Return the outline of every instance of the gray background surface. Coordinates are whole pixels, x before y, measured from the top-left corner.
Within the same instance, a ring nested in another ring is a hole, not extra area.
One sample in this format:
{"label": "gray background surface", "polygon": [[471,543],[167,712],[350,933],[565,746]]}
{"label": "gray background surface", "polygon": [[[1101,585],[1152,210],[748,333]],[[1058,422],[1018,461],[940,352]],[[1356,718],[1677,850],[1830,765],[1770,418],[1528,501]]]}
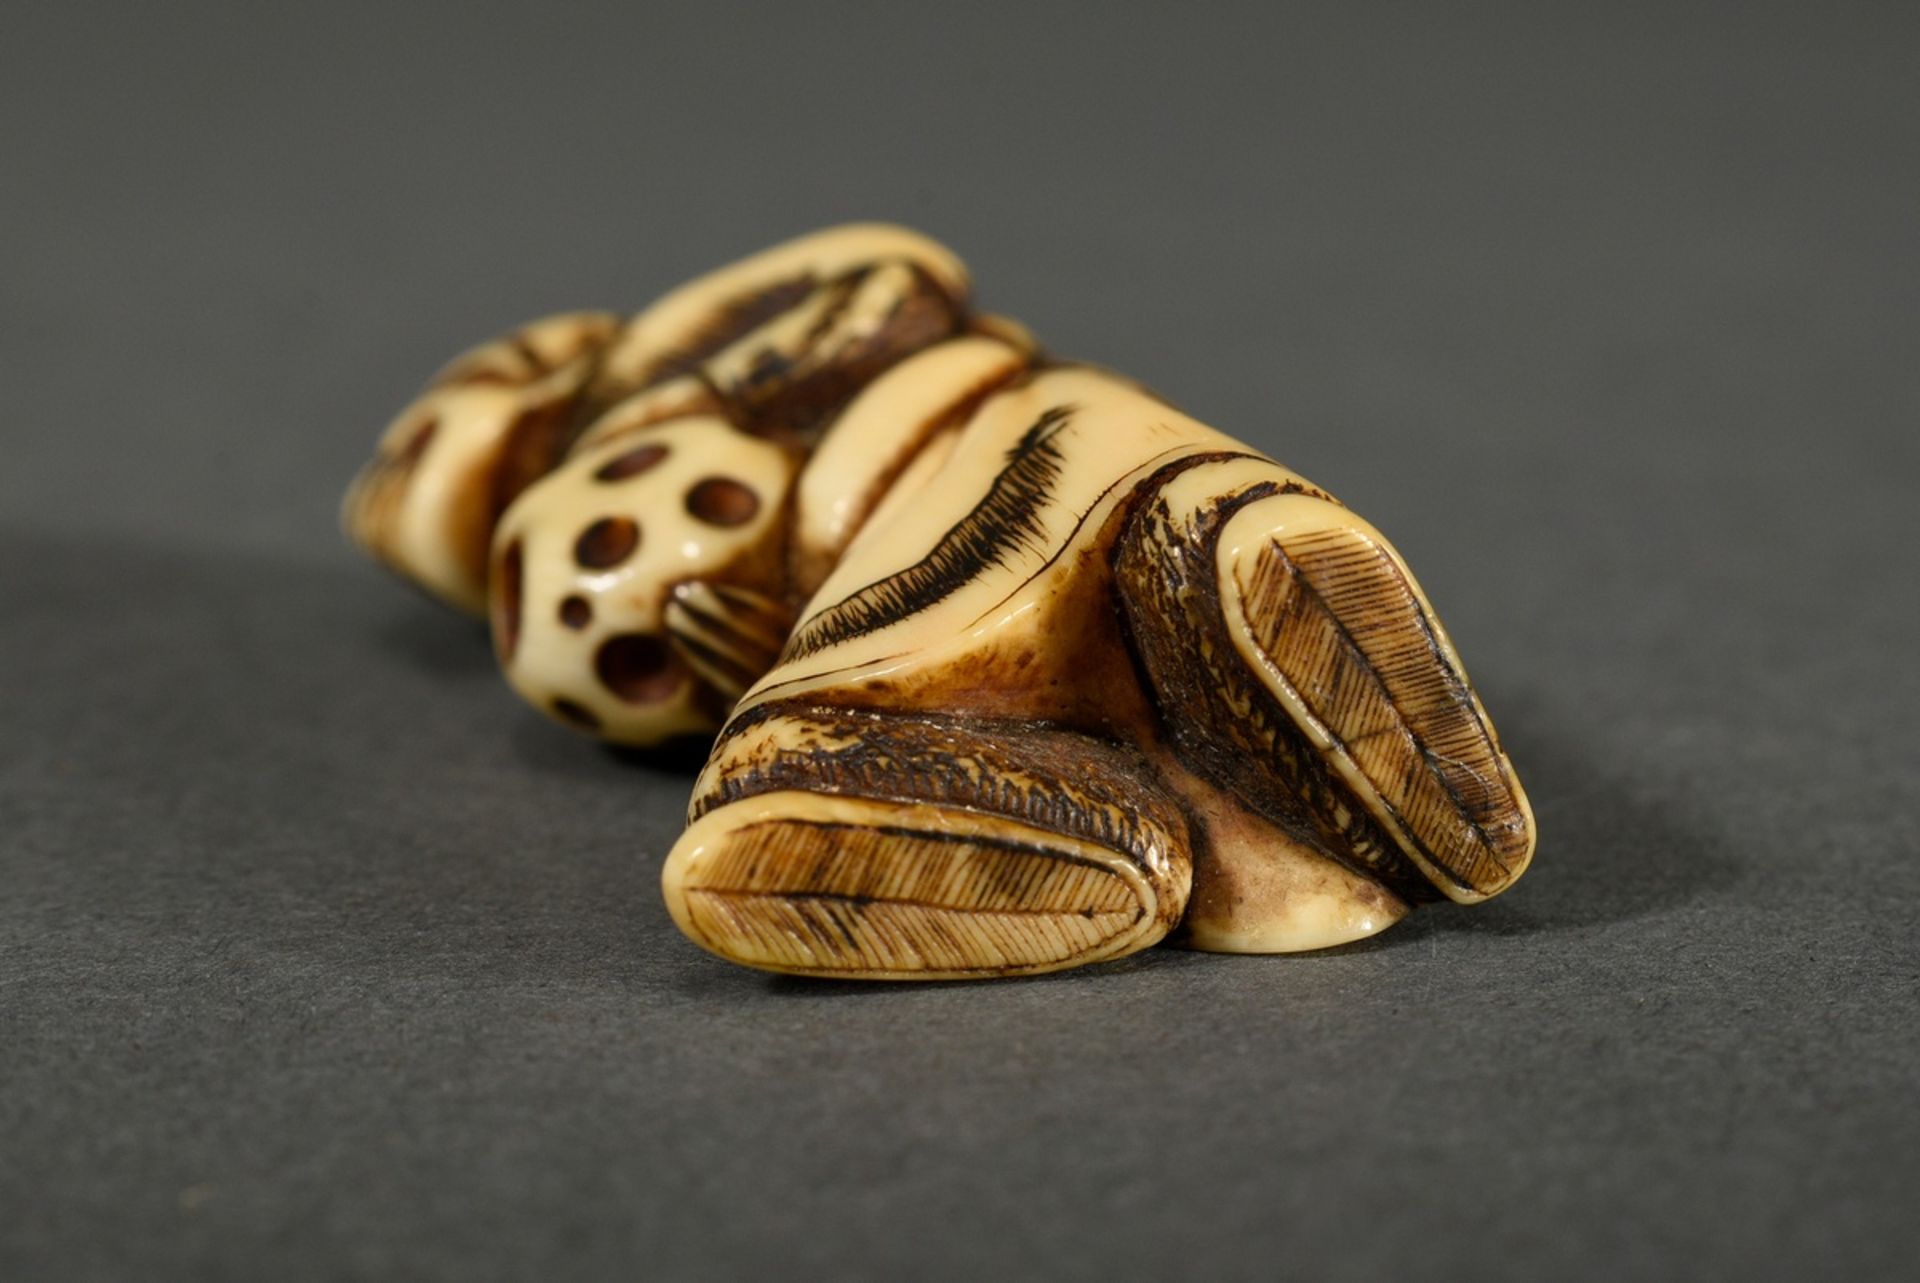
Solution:
{"label": "gray background surface", "polygon": [[[1633,7],[903,5],[318,7],[12,5],[0,41],[0,435],[0,1275],[9,1279],[505,1277],[1912,1278],[1920,1165],[1920,835],[1917,831],[1920,97],[1913,6]],[[1538,807],[1543,845],[1529,878],[1493,906],[1428,911],[1375,942],[1320,956],[1242,960],[1166,951],[1048,981],[871,989],[771,979],[709,960],[671,931],[654,884],[689,784],[685,763],[605,753],[515,704],[478,633],[356,560],[334,530],[336,497],[386,418],[443,357],[520,319],[571,306],[634,307],[688,275],[817,224],[876,215],[924,226],[973,262],[984,302],[1028,320],[1060,351],[1117,365],[1329,486],[1395,536],[1449,622]]]}

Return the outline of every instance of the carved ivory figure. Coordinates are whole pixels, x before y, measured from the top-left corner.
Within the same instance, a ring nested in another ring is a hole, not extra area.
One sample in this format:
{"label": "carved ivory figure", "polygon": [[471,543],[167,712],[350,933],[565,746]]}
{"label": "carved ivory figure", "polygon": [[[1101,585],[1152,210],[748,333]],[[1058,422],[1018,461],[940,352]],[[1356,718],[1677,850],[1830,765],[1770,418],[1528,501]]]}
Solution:
{"label": "carved ivory figure", "polygon": [[624,324],[601,312],[550,318],[457,360],[393,426],[346,501],[347,529],[377,557],[451,603],[490,613],[497,652],[516,691],[554,718],[623,744],[720,731],[661,879],[670,913],[689,938],[722,957],[766,970],[860,978],[964,978],[1041,972],[1124,956],[1169,936],[1219,952],[1286,952],[1347,943],[1386,928],[1424,900],[1478,901],[1506,889],[1527,867],[1535,832],[1526,798],[1431,606],[1384,536],[1305,479],[1111,373],[1047,359],[1017,324],[969,311],[966,273],[948,250],[903,229],[860,224],[806,236],[681,288]]}

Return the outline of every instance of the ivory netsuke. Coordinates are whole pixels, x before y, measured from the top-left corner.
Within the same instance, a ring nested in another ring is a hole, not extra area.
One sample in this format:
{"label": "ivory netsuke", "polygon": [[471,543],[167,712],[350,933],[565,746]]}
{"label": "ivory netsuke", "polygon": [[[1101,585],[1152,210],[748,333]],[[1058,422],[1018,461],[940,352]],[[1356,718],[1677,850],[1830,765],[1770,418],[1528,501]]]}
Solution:
{"label": "ivory netsuke", "polygon": [[803,237],[692,282],[629,319],[588,311],[544,319],[458,358],[396,420],[346,499],[345,526],[371,554],[455,607],[489,614],[497,657],[521,697],[567,726],[625,745],[719,732],[661,879],[672,918],[694,942],[729,960],[778,972],[881,979],[984,977],[1042,972],[1123,956],[1170,937],[1202,950],[1282,953],[1347,943],[1385,929],[1423,901],[1475,902],[1505,890],[1529,864],[1535,828],[1525,795],[1430,603],[1384,535],[1301,476],[1111,373],[1046,357],[1019,324],[971,310],[967,272],[947,249],[903,228],[856,224]]}

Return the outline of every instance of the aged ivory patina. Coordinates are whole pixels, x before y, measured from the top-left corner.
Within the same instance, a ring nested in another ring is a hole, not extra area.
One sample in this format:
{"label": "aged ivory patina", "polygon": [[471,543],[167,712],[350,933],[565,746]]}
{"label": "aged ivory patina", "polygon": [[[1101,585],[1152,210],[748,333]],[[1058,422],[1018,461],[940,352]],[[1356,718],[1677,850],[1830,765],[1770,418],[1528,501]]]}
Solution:
{"label": "aged ivory patina", "polygon": [[945,248],[901,228],[859,224],[805,237],[693,282],[624,323],[597,311],[545,319],[455,361],[395,423],[346,500],[346,528],[371,553],[443,599],[490,615],[498,657],[522,697],[567,724],[627,745],[719,730],[662,880],[669,911],[686,935],[723,958],[775,971],[866,978],[954,978],[1036,973],[1122,956],[1166,938],[1233,953],[1299,951],[1352,941],[1386,928],[1424,900],[1473,902],[1504,891],[1527,867],[1535,836],[1527,800],[1428,600],[1383,535],[1302,477],[1109,372],[1046,358],[1018,324],[970,311],[965,270]]}

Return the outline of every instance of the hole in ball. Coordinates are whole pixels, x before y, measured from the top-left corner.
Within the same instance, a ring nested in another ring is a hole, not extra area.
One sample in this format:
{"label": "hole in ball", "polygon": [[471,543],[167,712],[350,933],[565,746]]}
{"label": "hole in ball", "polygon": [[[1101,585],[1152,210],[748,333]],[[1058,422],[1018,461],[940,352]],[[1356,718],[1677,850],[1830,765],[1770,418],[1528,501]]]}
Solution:
{"label": "hole in ball", "polygon": [[632,555],[640,541],[640,529],[633,520],[622,517],[606,517],[593,522],[580,533],[574,548],[575,561],[583,568],[597,570],[615,567]]}
{"label": "hole in ball", "polygon": [[753,519],[760,507],[759,497],[752,489],[737,480],[721,477],[712,477],[700,481],[688,491],[685,502],[688,512],[696,518],[711,525],[729,527],[741,525]]}
{"label": "hole in ball", "polygon": [[615,636],[602,643],[595,655],[595,672],[604,686],[623,702],[639,704],[658,702],[671,696],[681,685],[684,674],[679,659],[664,639],[644,634],[628,633]]}
{"label": "hole in ball", "polygon": [[593,474],[596,479],[603,482],[616,482],[641,474],[657,466],[665,457],[668,451],[666,446],[659,444],[647,444],[625,451],[600,466]]}

